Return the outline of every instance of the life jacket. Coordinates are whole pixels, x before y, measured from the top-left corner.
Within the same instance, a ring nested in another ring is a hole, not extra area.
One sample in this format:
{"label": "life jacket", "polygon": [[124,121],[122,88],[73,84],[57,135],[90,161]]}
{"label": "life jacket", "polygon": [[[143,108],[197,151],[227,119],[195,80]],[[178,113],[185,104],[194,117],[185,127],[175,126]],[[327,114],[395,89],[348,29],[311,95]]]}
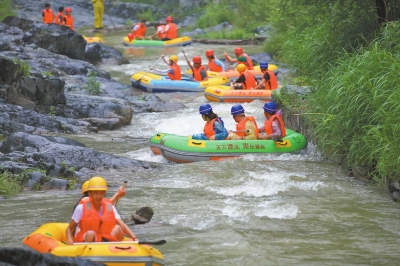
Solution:
{"label": "life jacket", "polygon": [[257,85],[255,77],[252,73],[246,70],[243,74],[245,78],[245,82],[241,83],[242,85],[243,90],[247,90],[254,89]]}
{"label": "life jacket", "polygon": [[217,120],[222,123],[222,121],[218,118],[216,118],[206,123],[204,127],[204,131],[203,129],[205,135],[209,138],[215,135],[216,133],[214,129],[214,124],[216,120],[217,122]]}
{"label": "life jacket", "polygon": [[256,135],[257,137],[259,133],[257,124],[254,117],[252,116],[247,116],[247,117],[238,123],[236,125],[236,130],[240,132],[235,133],[239,136],[243,136],[242,137],[246,135],[245,129],[246,130],[245,126],[246,122],[250,120],[250,121],[254,123],[255,127]]}
{"label": "life jacket", "polygon": [[209,70],[211,71],[218,72],[222,72],[222,67],[216,64],[215,62],[215,58],[210,60],[209,59],[208,66]]}
{"label": "life jacket", "polygon": [[43,22],[47,24],[53,23],[54,18],[54,14],[52,10],[53,9],[46,10],[45,8],[42,12],[43,16]]}
{"label": "life jacket", "polygon": [[139,23],[135,25],[136,26],[134,27],[139,26],[138,30],[134,31],[133,34],[134,37],[145,37],[146,30],[146,26],[144,24],[143,26]]}
{"label": "life jacket", "polygon": [[242,56],[246,57],[247,62],[245,64],[247,68],[247,70],[254,70],[254,67],[252,61],[248,55],[244,53],[243,54]]}
{"label": "life jacket", "polygon": [[165,27],[167,26],[163,25],[159,25],[160,28],[161,26],[161,31],[158,31],[157,34],[160,39],[162,39],[166,38],[166,33],[164,33],[165,31]]}
{"label": "life jacket", "polygon": [[[196,81],[199,81],[208,80],[208,76],[206,68],[202,65],[198,68],[192,68],[194,69],[193,76]],[[204,70],[206,74],[206,76],[203,80],[201,74],[201,70]]]}
{"label": "life jacket", "polygon": [[61,23],[64,19],[64,15],[65,17],[64,13],[60,12],[58,13],[56,14],[58,15],[56,15],[54,20],[55,24],[59,24],[57,25],[61,24]]}
{"label": "life jacket", "polygon": [[107,199],[103,199],[101,203],[102,205],[102,216],[100,217],[97,210],[94,207],[90,198],[88,197],[83,199],[83,213],[81,221],[79,223],[80,232],[74,237],[74,242],[83,242],[86,232],[90,230],[94,231],[96,234],[96,241],[101,242],[103,237],[104,238],[109,241],[118,241],[118,239],[110,234],[116,224],[116,220],[113,209],[113,205],[111,201]]}
{"label": "life jacket", "polygon": [[181,80],[181,74],[179,65],[175,63],[173,63],[172,66],[169,67],[172,68],[174,72],[174,75],[173,75],[170,73],[168,73],[169,78],[172,80]]}
{"label": "life jacket", "polygon": [[265,82],[265,89],[268,90],[274,90],[278,88],[278,83],[275,75],[273,71],[267,70],[267,74],[268,73],[270,77],[269,81],[265,81],[264,84]]}
{"label": "life jacket", "polygon": [[72,15],[68,16],[66,15],[64,16],[64,20],[65,24],[63,25],[70,27],[72,31],[73,29],[74,31],[74,19]]}
{"label": "life jacket", "polygon": [[264,127],[266,134],[270,134],[269,135],[273,133],[272,124],[275,118],[276,119],[279,121],[282,135],[282,137],[286,136],[286,131],[283,120],[280,114],[275,114],[270,117],[270,118],[265,120],[264,125]]}
{"label": "life jacket", "polygon": [[177,38],[178,36],[178,31],[177,26],[176,24],[171,22],[172,23],[168,23],[168,30],[166,34],[166,38],[173,39]]}

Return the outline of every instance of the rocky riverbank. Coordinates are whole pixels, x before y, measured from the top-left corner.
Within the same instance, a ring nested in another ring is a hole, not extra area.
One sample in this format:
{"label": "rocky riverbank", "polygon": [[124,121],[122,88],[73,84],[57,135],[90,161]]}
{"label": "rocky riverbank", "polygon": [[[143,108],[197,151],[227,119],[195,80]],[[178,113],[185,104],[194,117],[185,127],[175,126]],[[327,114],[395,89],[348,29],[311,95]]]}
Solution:
{"label": "rocky riverbank", "polygon": [[[120,128],[131,123],[132,115],[139,112],[157,112],[178,110],[185,107],[180,103],[166,103],[154,96],[135,96],[131,87],[117,82],[111,78],[110,74],[98,68],[94,63],[123,64],[127,61],[118,50],[99,43],[87,44],[83,37],[66,27],[60,27],[15,17],[8,17],[0,25],[0,70],[0,114],[0,133],[5,140],[0,145],[0,168],[14,174],[20,174],[28,169],[39,169],[44,170],[42,174],[30,174],[27,181],[27,188],[34,187],[36,183],[41,183],[46,188],[66,189],[69,183],[64,180],[55,182],[50,179],[59,176],[68,177],[67,169],[74,169],[78,184],[97,172],[121,168],[127,168],[133,171],[147,170],[153,168],[150,164],[94,151],[66,138],[52,138],[38,136],[56,133],[92,133],[104,130],[111,130]],[[89,95],[88,86],[98,86],[98,95]]]}

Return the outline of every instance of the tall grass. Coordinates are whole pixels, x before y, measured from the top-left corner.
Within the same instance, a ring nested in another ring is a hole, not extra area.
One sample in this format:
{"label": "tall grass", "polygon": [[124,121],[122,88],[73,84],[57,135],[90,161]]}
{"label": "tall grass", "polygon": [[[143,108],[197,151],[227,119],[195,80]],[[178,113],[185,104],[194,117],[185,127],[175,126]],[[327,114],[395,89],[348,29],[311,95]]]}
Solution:
{"label": "tall grass", "polygon": [[17,194],[22,190],[18,180],[17,179],[13,177],[13,175],[7,172],[2,172],[4,173],[0,173],[0,196],[2,196],[6,198],[9,198]]}
{"label": "tall grass", "polygon": [[391,23],[384,27],[379,37],[372,42],[369,46],[354,53],[346,53],[334,63],[324,76],[315,83],[316,89],[309,99],[310,113],[322,113],[324,114],[313,117],[320,146],[325,149],[342,156],[346,156],[350,165],[369,167],[371,173],[377,181],[382,181],[387,178],[392,179],[400,177],[400,127],[397,122],[400,116],[400,35],[399,31],[400,23]]}

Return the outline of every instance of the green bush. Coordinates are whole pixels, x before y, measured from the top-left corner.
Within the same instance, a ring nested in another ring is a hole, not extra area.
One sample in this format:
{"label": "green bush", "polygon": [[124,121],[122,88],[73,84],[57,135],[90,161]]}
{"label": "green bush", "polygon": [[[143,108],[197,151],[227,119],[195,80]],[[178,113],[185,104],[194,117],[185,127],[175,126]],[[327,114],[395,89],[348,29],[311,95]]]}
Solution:
{"label": "green bush", "polygon": [[98,73],[91,71],[93,72],[89,72],[89,76],[86,80],[86,86],[83,88],[88,91],[89,95],[99,95],[101,90],[100,89],[101,83],[96,80],[97,74]]}
{"label": "green bush", "polygon": [[0,0],[0,22],[4,20],[7,16],[16,16],[16,13],[12,8],[11,0]]}
{"label": "green bush", "polygon": [[8,172],[2,172],[4,173],[0,173],[0,195],[4,197],[5,198],[9,198],[19,193],[22,189],[19,183],[13,176],[13,175]]}
{"label": "green bush", "polygon": [[350,165],[369,167],[370,172],[377,181],[382,181],[386,179],[394,179],[400,177],[400,153],[398,142],[400,135],[400,127],[396,121],[400,115],[400,80],[399,76],[400,70],[400,36],[399,31],[400,23],[386,24],[379,37],[366,48],[360,50],[356,53],[346,53],[329,69],[323,77],[315,82],[317,88],[309,98],[311,112],[324,114],[313,117],[320,146],[326,150],[342,156],[347,156]]}

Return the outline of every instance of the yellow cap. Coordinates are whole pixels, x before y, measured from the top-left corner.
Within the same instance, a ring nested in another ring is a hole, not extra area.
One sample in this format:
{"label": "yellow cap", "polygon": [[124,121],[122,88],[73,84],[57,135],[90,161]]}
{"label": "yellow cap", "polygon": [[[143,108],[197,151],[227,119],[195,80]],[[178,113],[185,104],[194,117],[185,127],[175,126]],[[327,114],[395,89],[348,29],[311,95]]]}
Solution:
{"label": "yellow cap", "polygon": [[82,185],[82,193],[81,191],[82,195],[86,192],[88,191],[89,180],[85,181]]}
{"label": "yellow cap", "polygon": [[108,189],[106,180],[103,177],[97,176],[90,178],[88,185],[88,191],[92,191],[96,190],[99,191],[107,191],[107,189]]}
{"label": "yellow cap", "polygon": [[244,70],[245,72],[247,68],[245,64],[239,64],[237,67],[237,71],[240,73],[244,72]]}
{"label": "yellow cap", "polygon": [[169,58],[170,60],[176,63],[178,61],[178,57],[175,55],[171,55]]}

